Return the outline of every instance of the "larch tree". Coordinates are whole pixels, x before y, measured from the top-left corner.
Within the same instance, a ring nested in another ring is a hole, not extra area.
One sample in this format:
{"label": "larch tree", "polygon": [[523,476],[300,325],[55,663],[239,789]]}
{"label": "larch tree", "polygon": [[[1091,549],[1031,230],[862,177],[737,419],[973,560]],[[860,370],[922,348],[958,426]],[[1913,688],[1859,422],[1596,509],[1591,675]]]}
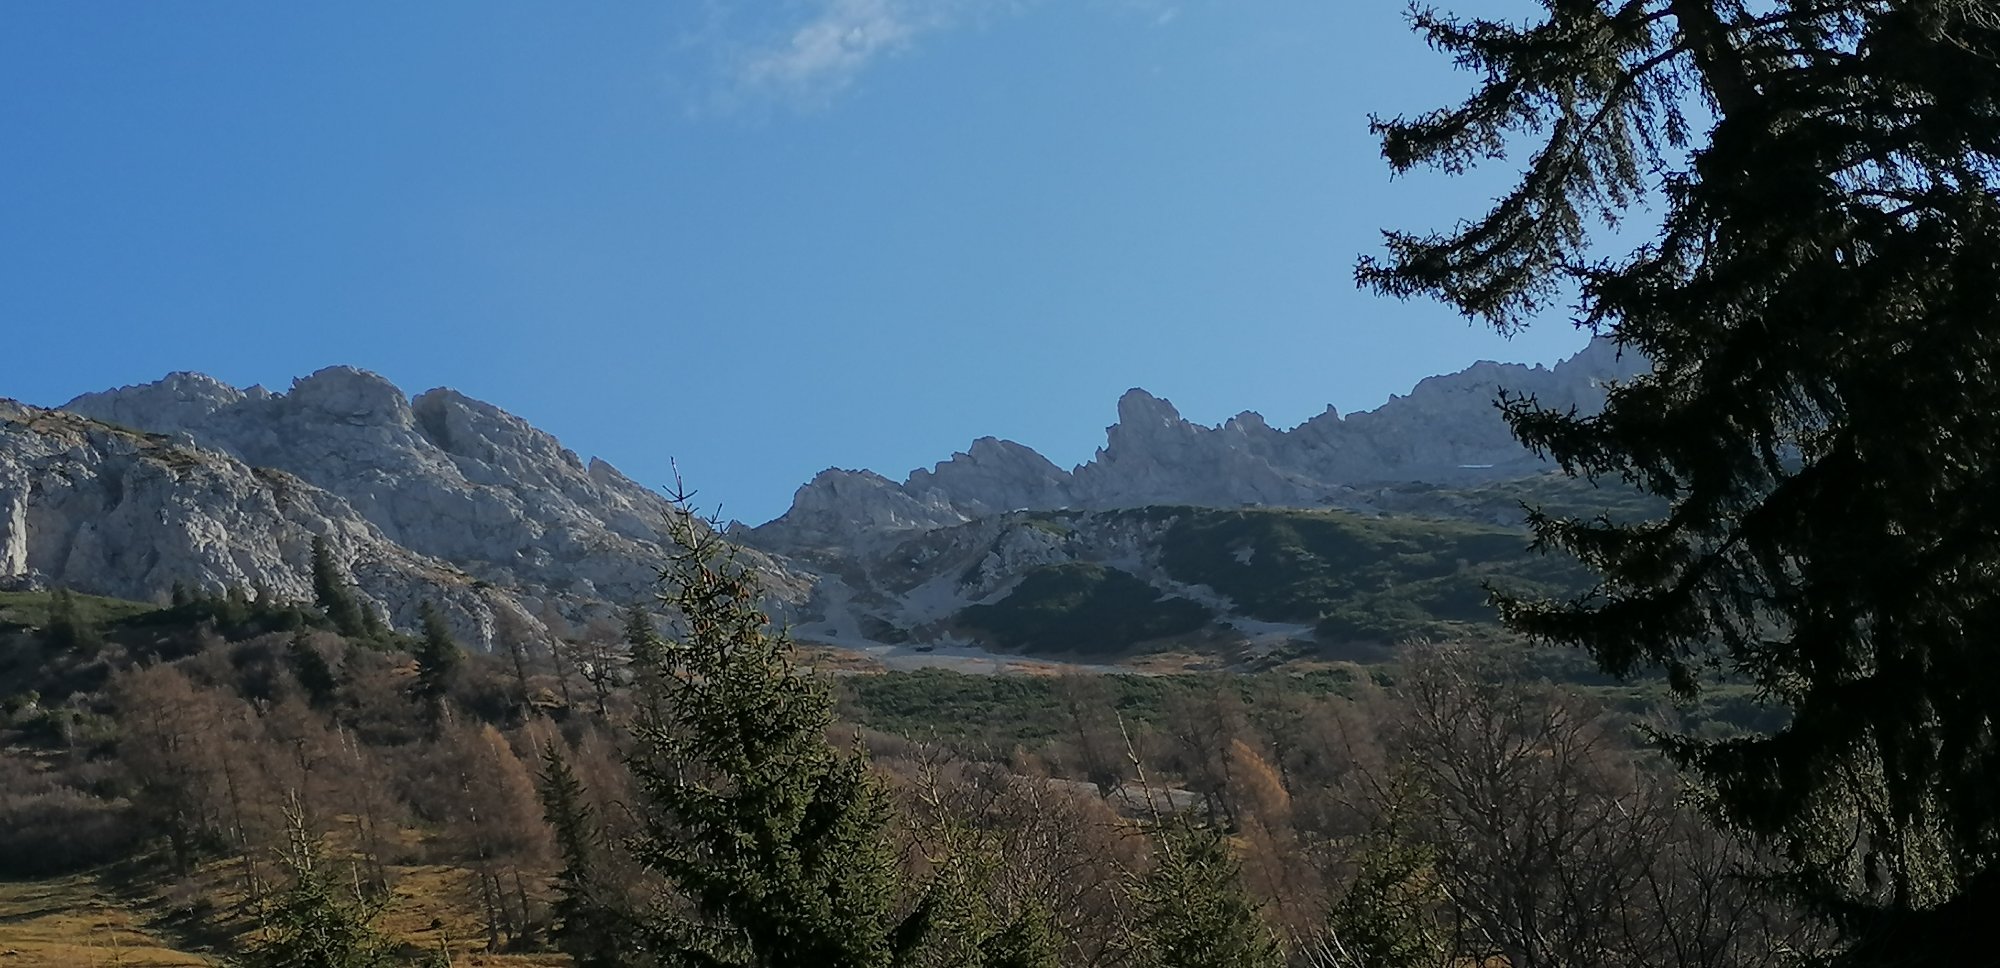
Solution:
{"label": "larch tree", "polygon": [[1547,0],[1520,23],[1412,10],[1416,29],[1481,80],[1463,104],[1374,124],[1393,170],[1430,166],[1455,175],[1478,162],[1522,156],[1521,179],[1486,214],[1439,233],[1387,233],[1385,254],[1360,261],[1358,281],[1395,297],[1433,296],[1509,334],[1569,298],[1578,324],[1651,361],[1652,373],[1610,388],[1601,414],[1543,410],[1531,399],[1501,399],[1516,436],[1572,474],[1628,484],[1668,502],[1662,518],[1637,523],[1532,514],[1538,545],[1573,554],[1598,575],[1595,591],[1572,602],[1498,597],[1506,622],[1538,639],[1581,646],[1616,675],[1657,667],[1688,697],[1719,675],[1744,676],[1790,714],[1777,732],[1721,740],[1669,737],[1670,753],[1709,787],[1720,819],[1773,845],[1785,860],[1784,881],[1848,937],[1851,963],[1937,964],[1984,934],[2000,900],[2000,689],[2000,487],[2000,196],[2000,10],[1989,0]]}

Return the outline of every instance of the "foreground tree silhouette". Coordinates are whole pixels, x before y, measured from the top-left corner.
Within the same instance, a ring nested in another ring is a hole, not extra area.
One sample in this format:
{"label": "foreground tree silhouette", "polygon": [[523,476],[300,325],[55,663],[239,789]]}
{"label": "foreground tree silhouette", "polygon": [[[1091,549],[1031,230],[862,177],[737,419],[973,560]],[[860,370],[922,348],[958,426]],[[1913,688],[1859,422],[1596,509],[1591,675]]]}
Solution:
{"label": "foreground tree silhouette", "polygon": [[[1583,646],[1614,674],[1663,667],[1677,691],[1692,696],[1715,671],[1748,677],[1792,715],[1777,734],[1713,741],[1673,737],[1668,750],[1711,786],[1720,818],[1781,848],[1787,883],[1849,937],[1852,963],[1938,964],[1983,935],[2000,901],[1999,682],[2000,555],[2000,229],[2000,10],[1981,0],[1830,0],[1749,4],[1724,0],[1544,1],[1545,14],[1524,25],[1415,12],[1417,29],[1485,81],[1462,106],[1375,124],[1393,169],[1430,165],[1452,173],[1520,147],[1533,150],[1521,182],[1484,217],[1441,235],[1387,234],[1387,257],[1361,261],[1358,280],[1392,296],[1432,295],[1508,333],[1573,291],[1582,325],[1650,358],[1654,373],[1612,389],[1601,417],[1539,410],[1532,399],[1502,400],[1517,437],[1573,474],[1624,481],[1671,502],[1664,519],[1638,524],[1533,515],[1537,544],[1573,553],[1601,576],[1596,593],[1567,604],[1499,598],[1509,624],[1542,639]],[[1655,236],[1627,250],[1594,227],[1615,224],[1642,198],[1658,203]]]}
{"label": "foreground tree silhouette", "polygon": [[636,920],[633,942],[667,965],[870,968],[901,963],[922,942],[924,916],[897,917],[896,863],[886,837],[888,802],[858,755],[837,751],[825,737],[832,720],[831,697],[822,681],[792,669],[790,640],[770,627],[755,576],[716,531],[696,516],[684,495],[677,495],[669,531],[679,548],[665,574],[662,599],[681,620],[672,637],[633,636],[640,715],[631,765],[641,794],[641,832],[632,847],[636,859],[671,883],[677,895]]}

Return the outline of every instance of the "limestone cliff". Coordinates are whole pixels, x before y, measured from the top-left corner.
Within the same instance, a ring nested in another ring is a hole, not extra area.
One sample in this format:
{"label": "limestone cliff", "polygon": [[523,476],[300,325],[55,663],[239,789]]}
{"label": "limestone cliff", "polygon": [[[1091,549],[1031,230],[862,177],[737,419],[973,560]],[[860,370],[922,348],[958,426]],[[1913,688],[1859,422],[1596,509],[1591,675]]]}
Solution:
{"label": "limestone cliff", "polygon": [[[585,463],[552,436],[501,409],[446,388],[411,397],[377,374],[348,367],[330,367],[296,381],[288,393],[236,389],[202,374],[176,373],[156,383],[84,395],[64,405],[65,410],[120,426],[172,436],[184,444],[228,455],[247,465],[283,471],[344,500],[389,541],[418,554],[452,563],[482,582],[516,591],[533,602],[554,601],[570,612],[589,603],[628,604],[650,596],[669,544],[661,530],[668,514],[667,500],[598,460]],[[780,599],[799,597],[799,579],[760,557]]]}
{"label": "limestone cliff", "polygon": [[1110,509],[1157,505],[1354,507],[1357,489],[1409,481],[1459,485],[1533,474],[1542,466],[1514,440],[1493,403],[1502,391],[1533,397],[1549,408],[1601,409],[1604,384],[1646,372],[1644,361],[1600,339],[1570,359],[1551,367],[1481,362],[1456,373],[1431,377],[1376,409],[1343,417],[1332,408],[1288,431],[1273,428],[1256,412],[1244,412],[1214,428],[1189,421],[1168,401],[1136,388],[1122,395],[1104,447],[1082,466],[1066,472],[1023,444],[985,437],[932,468],[915,470],[900,484],[868,471],[828,470],[800,488],[788,513],[769,523],[743,532],[746,541],[781,552],[852,545],[886,533],[947,527],[1009,510]]}
{"label": "limestone cliff", "polygon": [[253,467],[229,456],[71,414],[0,401],[0,579],[40,582],[134,600],[162,600],[175,582],[197,589],[262,588],[289,600],[310,600],[310,550],[314,537],[324,537],[337,560],[345,562],[368,605],[398,627],[414,627],[421,600],[437,602],[461,638],[475,647],[490,647],[497,625],[506,620],[532,632],[541,629],[519,597],[481,582],[447,561],[401,548],[345,500],[284,471]]}

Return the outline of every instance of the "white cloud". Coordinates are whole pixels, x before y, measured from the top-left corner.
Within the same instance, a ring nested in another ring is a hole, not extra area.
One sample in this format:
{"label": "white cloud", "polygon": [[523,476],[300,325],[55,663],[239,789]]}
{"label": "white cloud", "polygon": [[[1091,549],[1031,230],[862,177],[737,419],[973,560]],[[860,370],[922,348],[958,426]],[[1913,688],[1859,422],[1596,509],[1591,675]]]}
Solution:
{"label": "white cloud", "polygon": [[844,90],[876,59],[907,49],[918,35],[956,23],[966,12],[966,5],[956,0],[933,0],[927,3],[908,0],[821,0],[815,13],[776,44],[748,52],[737,71],[739,83],[752,91],[808,101],[821,101]]}
{"label": "white cloud", "polygon": [[[910,50],[926,35],[986,23],[1039,6],[1044,0],[788,0],[705,0],[705,27],[684,39],[684,48],[710,51],[721,71],[722,89],[710,91],[709,106],[727,112],[761,102],[809,109],[824,106],[851,87],[866,71],[882,60]],[[1136,14],[1158,26],[1175,20],[1179,0],[1092,0],[1097,4]]]}

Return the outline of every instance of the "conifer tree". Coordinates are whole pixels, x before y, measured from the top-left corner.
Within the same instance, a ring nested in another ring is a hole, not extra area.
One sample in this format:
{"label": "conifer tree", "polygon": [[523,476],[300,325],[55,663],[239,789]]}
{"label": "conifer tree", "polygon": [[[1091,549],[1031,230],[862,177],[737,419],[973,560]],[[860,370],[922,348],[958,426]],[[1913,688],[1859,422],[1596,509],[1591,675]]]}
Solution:
{"label": "conifer tree", "polygon": [[643,608],[637,605],[626,608],[625,619],[625,640],[628,646],[639,652],[645,652],[658,647],[661,637],[650,614]]}
{"label": "conifer tree", "polygon": [[641,831],[631,846],[636,859],[671,883],[678,898],[639,923],[638,941],[665,963],[750,968],[811,965],[827,968],[888,968],[921,942],[921,932],[896,917],[895,863],[884,832],[890,807],[859,755],[837,751],[826,738],[833,711],[825,683],[792,668],[789,637],[771,629],[753,572],[735,558],[734,549],[694,514],[681,493],[669,524],[677,549],[664,575],[663,599],[681,619],[673,639],[645,645],[633,661],[646,670],[636,688],[666,693],[641,707],[660,710],[659,719],[641,718],[630,763],[641,793]]}
{"label": "conifer tree", "polygon": [[1061,940],[1050,925],[1046,911],[1039,906],[1030,906],[1013,920],[981,939],[978,946],[980,968],[1060,968]]}
{"label": "conifer tree", "polygon": [[1154,864],[1136,884],[1133,893],[1140,909],[1136,929],[1140,964],[1149,968],[1278,968],[1286,963],[1270,930],[1259,918],[1259,906],[1243,886],[1240,868],[1219,828],[1178,815],[1154,821]]}
{"label": "conifer tree", "polygon": [[250,942],[247,952],[230,962],[240,968],[402,968],[421,963],[427,968],[444,968],[442,957],[414,963],[401,958],[399,946],[373,927],[380,907],[351,896],[343,897],[326,870],[324,856],[304,828],[295,798],[287,809],[291,845],[281,858],[292,879],[291,886],[271,900],[262,912],[262,932]]}
{"label": "conifer tree", "polygon": [[311,574],[316,604],[342,635],[354,638],[378,638],[380,629],[372,614],[362,607],[345,572],[334,559],[328,544],[323,536],[315,536],[312,541]]}
{"label": "conifer tree", "polygon": [[416,695],[428,704],[434,717],[441,715],[442,706],[463,659],[463,651],[452,635],[441,613],[429,601],[420,604],[420,621],[422,634],[416,649],[417,675]]}
{"label": "conifer tree", "polygon": [[104,646],[102,631],[94,624],[83,618],[77,606],[73,593],[68,588],[57,588],[50,595],[44,642],[53,650],[78,654],[87,657],[95,656]]}
{"label": "conifer tree", "polygon": [[[1751,4],[1727,0],[1544,0],[1545,13],[1524,23],[1416,12],[1426,39],[1484,78],[1464,104],[1375,125],[1393,169],[1430,165],[1449,173],[1526,148],[1523,178],[1486,216],[1437,234],[1388,233],[1386,258],[1362,260],[1359,280],[1393,296],[1432,295],[1508,333],[1573,294],[1579,324],[1652,361],[1653,373],[1611,389],[1601,416],[1542,410],[1530,399],[1503,400],[1517,437],[1573,474],[1630,484],[1670,503],[1664,518],[1638,523],[1533,514],[1537,544],[1573,554],[1600,576],[1597,591],[1572,603],[1499,598],[1507,623],[1542,640],[1580,645],[1615,675],[1662,667],[1680,694],[1693,697],[1716,672],[1747,678],[1790,715],[1771,735],[1669,739],[1668,750],[1712,790],[1717,816],[1786,857],[1785,882],[1849,937],[1853,963],[1943,964],[1984,937],[2000,900],[2000,689],[2000,568],[2000,229],[2000,12],[1986,0],[1832,0]],[[1608,235],[1643,200],[1657,219]]]}
{"label": "conifer tree", "polygon": [[1435,968],[1452,962],[1436,917],[1436,909],[1445,899],[1437,879],[1432,848],[1407,836],[1393,817],[1364,844],[1354,878],[1334,900],[1327,917],[1326,962],[1336,968]]}
{"label": "conifer tree", "polygon": [[942,806],[934,796],[927,798],[931,807],[942,815],[935,832],[937,856],[930,858],[936,870],[902,932],[922,940],[902,963],[910,968],[1059,968],[1060,941],[1050,928],[1046,909],[1031,901],[1010,915],[995,903],[993,888],[999,858],[996,845],[956,817],[943,815]]}
{"label": "conifer tree", "polygon": [[632,963],[625,953],[630,946],[621,928],[623,920],[606,899],[604,887],[600,882],[603,845],[581,782],[552,741],[542,750],[541,794],[545,815],[563,864],[556,881],[557,898],[552,907],[554,922],[553,936],[561,950],[573,959],[579,968],[617,968]]}
{"label": "conifer tree", "polygon": [[226,590],[212,613],[212,617],[218,625],[224,628],[236,628],[248,621],[252,613],[251,602],[248,594],[241,586],[231,585]]}
{"label": "conifer tree", "polygon": [[[635,687],[632,694],[638,705],[637,713],[641,720],[657,723],[664,720],[663,703],[668,701],[674,690],[671,683],[663,680],[669,671],[657,664],[666,655],[664,639],[658,629],[651,614],[635,604],[627,609],[623,641],[626,647],[635,681]],[[604,710],[606,677],[600,672],[587,677],[596,694],[600,716]]]}
{"label": "conifer tree", "polygon": [[309,701],[315,708],[323,708],[331,702],[338,687],[338,680],[332,667],[311,640],[311,632],[301,628],[295,632],[287,646],[287,659],[294,676],[305,691]]}

